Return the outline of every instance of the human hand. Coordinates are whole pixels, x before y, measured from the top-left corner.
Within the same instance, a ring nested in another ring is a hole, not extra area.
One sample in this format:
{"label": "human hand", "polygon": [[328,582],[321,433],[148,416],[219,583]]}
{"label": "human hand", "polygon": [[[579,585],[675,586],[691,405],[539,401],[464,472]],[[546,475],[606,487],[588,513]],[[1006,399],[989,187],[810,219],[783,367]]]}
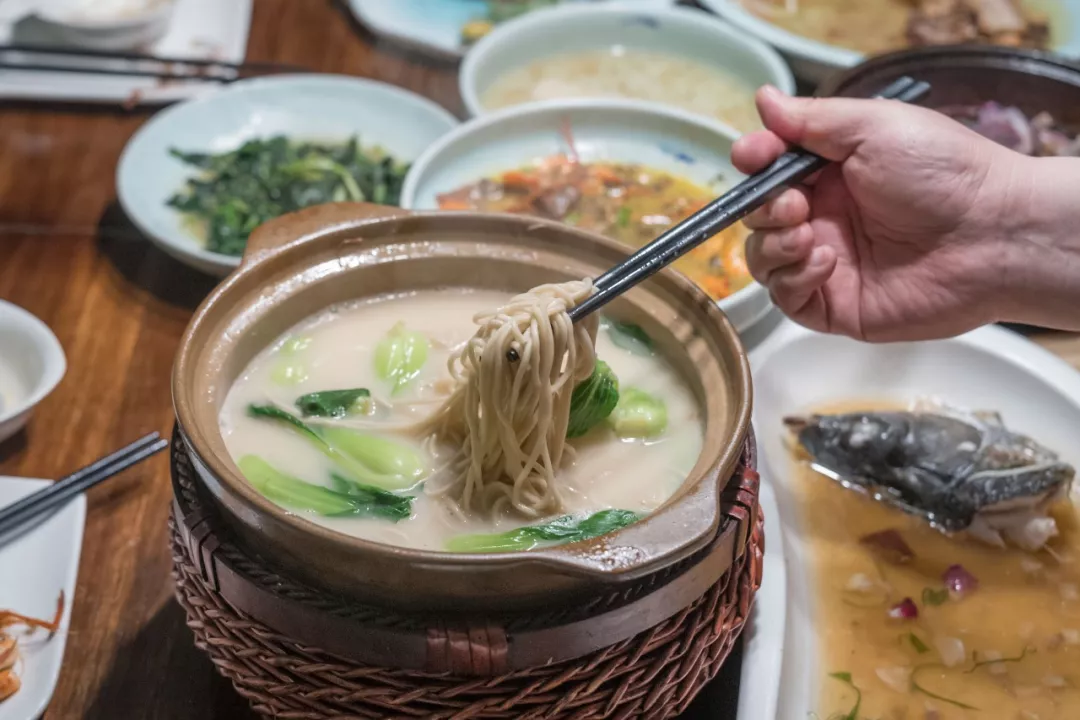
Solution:
{"label": "human hand", "polygon": [[766,130],[742,137],[733,147],[732,160],[739,170],[750,174],[767,166],[792,143],[836,161],[803,186],[786,190],[745,220],[754,231],[747,242],[747,260],[754,277],[768,288],[776,304],[795,321],[809,328],[876,342],[947,337],[998,319],[1008,237],[1002,232],[1025,158],[984,138],[937,112],[893,101],[790,98],[774,88],[763,88],[756,99]]}

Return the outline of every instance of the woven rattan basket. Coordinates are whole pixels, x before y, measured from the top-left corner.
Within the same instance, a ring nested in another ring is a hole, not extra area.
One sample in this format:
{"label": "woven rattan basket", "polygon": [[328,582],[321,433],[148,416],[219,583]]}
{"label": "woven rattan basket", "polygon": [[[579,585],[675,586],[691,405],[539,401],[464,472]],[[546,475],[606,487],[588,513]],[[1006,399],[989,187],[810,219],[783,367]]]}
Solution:
{"label": "woven rattan basket", "polygon": [[200,497],[196,476],[179,438],[173,440],[172,467],[175,501],[171,532],[176,592],[198,645],[260,715],[293,720],[392,718],[574,718],[666,718],[680,714],[725,661],[746,620],[762,573],[763,521],[757,502],[758,481],[750,436],[740,469],[724,494],[725,525],[713,545],[670,569],[589,602],[526,617],[445,618],[397,614],[385,608],[365,606],[285,578],[233,543]]}

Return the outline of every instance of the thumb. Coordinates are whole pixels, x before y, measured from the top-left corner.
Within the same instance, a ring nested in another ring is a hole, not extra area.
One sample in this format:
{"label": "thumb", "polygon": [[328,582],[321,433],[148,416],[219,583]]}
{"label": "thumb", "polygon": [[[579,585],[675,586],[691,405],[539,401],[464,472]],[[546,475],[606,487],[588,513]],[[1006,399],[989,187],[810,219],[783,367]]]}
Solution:
{"label": "thumb", "polygon": [[771,86],[765,86],[756,95],[757,108],[766,127],[786,142],[800,146],[830,160],[839,162],[848,158],[869,135],[872,127],[881,127],[879,114],[886,105],[884,101],[834,98],[810,98],[792,97]]}

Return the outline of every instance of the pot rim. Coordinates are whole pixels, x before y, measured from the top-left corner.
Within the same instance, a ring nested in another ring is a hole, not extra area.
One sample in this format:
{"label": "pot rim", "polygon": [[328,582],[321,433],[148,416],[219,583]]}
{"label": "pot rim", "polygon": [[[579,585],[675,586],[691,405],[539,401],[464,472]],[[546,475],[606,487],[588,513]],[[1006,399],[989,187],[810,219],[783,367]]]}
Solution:
{"label": "pot rim", "polygon": [[412,211],[360,203],[340,203],[335,206],[316,206],[266,223],[252,235],[241,266],[210,293],[197,308],[182,338],[171,380],[174,410],[185,444],[193,459],[207,468],[246,509],[269,516],[297,531],[356,554],[374,553],[405,563],[444,567],[453,566],[489,570],[532,564],[552,567],[571,575],[614,580],[640,577],[687,556],[711,542],[724,525],[719,498],[738,463],[751,423],[752,389],[748,356],[733,326],[721,310],[693,282],[671,269],[662,270],[677,282],[680,291],[696,295],[702,311],[718,324],[719,333],[734,345],[737,367],[724,367],[731,374],[738,394],[733,431],[695,486],[710,480],[714,485],[715,506],[709,532],[698,532],[668,551],[639,562],[604,566],[581,550],[596,546],[597,541],[618,546],[617,537],[695,502],[693,497],[670,498],[635,524],[594,539],[526,551],[491,553],[461,553],[402,547],[360,538],[326,528],[287,510],[257,492],[242,475],[231,457],[224,458],[207,451],[206,429],[199,426],[191,396],[183,391],[181,380],[194,360],[193,338],[223,301],[267,262],[327,236],[378,225],[394,224],[408,218],[432,219],[454,224],[475,221],[519,225],[522,232],[542,227],[628,253],[627,245],[552,221],[507,214],[452,211]]}

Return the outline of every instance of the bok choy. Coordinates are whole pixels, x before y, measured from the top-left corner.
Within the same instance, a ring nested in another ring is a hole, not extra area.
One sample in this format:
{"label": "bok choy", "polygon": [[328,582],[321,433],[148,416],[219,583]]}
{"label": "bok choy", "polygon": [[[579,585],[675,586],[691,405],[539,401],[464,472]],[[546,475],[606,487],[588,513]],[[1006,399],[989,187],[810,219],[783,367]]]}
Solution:
{"label": "bok choy", "polygon": [[609,509],[597,512],[583,519],[572,515],[567,515],[545,523],[523,527],[503,533],[465,535],[451,539],[447,544],[448,551],[465,553],[522,551],[531,550],[544,545],[578,542],[607,534],[628,526],[639,520],[642,516],[630,510]]}
{"label": "bok choy", "polygon": [[568,426],[566,436],[570,438],[580,437],[605,420],[616,406],[619,400],[619,387],[617,377],[606,362],[598,361],[590,377],[575,388],[571,397]]}
{"label": "bok choy", "polygon": [[367,484],[386,490],[397,490],[411,487],[421,480],[427,469],[426,463],[418,451],[408,445],[343,427],[311,426],[286,411],[271,405],[253,405],[248,405],[248,414],[253,417],[274,421],[294,431],[339,466],[353,482]]}
{"label": "bok choy", "polygon": [[269,499],[295,509],[312,511],[325,516],[379,517],[396,522],[408,518],[411,514],[412,497],[396,495],[377,488],[356,484],[337,477],[336,482],[347,485],[347,492],[340,492],[309,483],[280,471],[258,456],[246,455],[238,460],[238,466],[245,477],[258,491]]}

